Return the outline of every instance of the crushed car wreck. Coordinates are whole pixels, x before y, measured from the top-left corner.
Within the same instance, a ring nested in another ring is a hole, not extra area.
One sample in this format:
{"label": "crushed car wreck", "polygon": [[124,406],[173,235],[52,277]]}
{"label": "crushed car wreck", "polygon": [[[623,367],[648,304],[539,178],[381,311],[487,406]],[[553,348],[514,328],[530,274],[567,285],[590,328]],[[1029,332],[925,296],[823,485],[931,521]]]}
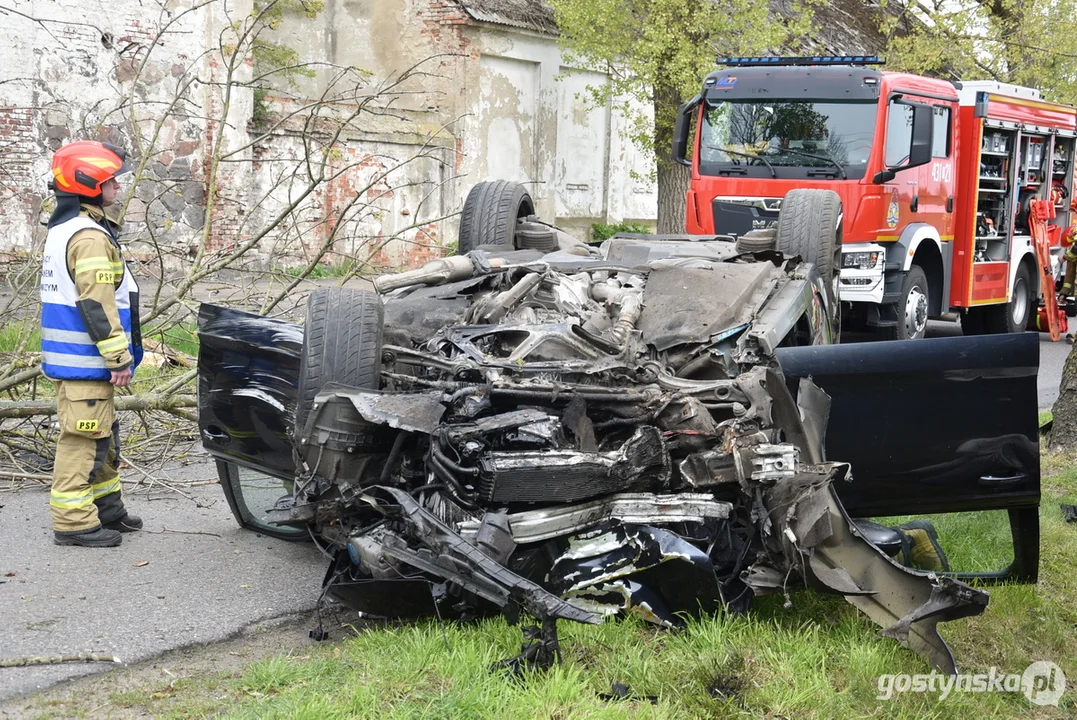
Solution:
{"label": "crushed car wreck", "polygon": [[[746,237],[624,236],[590,247],[528,217],[510,217],[508,234],[473,233],[460,241],[467,253],[374,280],[377,292],[320,288],[310,296],[305,328],[206,304],[200,311],[200,424],[205,447],[218,458],[231,508],[243,524],[307,531],[335,556],[325,580],[328,594],[359,610],[387,617],[469,617],[496,612],[536,618],[518,662],[548,662],[558,657],[556,619],[595,623],[616,613],[632,613],[663,626],[677,627],[684,612],[746,611],[753,597],[806,586],[843,596],[896,639],[945,672],[956,673],[955,661],[935,625],[985,611],[989,593],[949,576],[912,569],[894,561],[893,531],[863,517],[992,507],[1009,510],[1018,552],[1007,576],[1035,580],[1039,467],[1036,452],[987,453],[968,477],[951,462],[970,441],[1006,436],[1035,447],[1036,338],[1018,335],[882,344],[884,380],[872,389],[915,403],[930,397],[953,427],[925,418],[918,428],[895,429],[886,415],[899,400],[859,407],[860,419],[885,427],[860,433],[848,415],[850,384],[873,349],[838,346],[833,257],[840,252],[833,192],[795,191],[804,194],[774,229]],[[243,496],[237,465],[281,478],[276,504]],[[949,392],[1004,397],[1008,413],[998,416],[982,397],[977,409],[988,415],[960,422]],[[484,182],[469,197],[465,218],[515,192],[519,186]],[[935,373],[932,352],[948,358]]]}

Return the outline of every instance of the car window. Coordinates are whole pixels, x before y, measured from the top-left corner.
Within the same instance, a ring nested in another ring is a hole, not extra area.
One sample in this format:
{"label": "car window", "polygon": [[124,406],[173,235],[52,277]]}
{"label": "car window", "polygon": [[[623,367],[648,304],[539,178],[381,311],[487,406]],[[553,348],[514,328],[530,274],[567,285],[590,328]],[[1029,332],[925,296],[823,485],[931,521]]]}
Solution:
{"label": "car window", "polygon": [[896,166],[905,161],[908,157],[912,136],[913,106],[898,104],[895,100],[891,100],[888,107],[885,161],[886,166]]}
{"label": "car window", "polygon": [[933,109],[933,140],[932,157],[941,158],[949,157],[950,153],[950,138],[951,122],[950,124],[951,110],[947,107],[935,106]]}

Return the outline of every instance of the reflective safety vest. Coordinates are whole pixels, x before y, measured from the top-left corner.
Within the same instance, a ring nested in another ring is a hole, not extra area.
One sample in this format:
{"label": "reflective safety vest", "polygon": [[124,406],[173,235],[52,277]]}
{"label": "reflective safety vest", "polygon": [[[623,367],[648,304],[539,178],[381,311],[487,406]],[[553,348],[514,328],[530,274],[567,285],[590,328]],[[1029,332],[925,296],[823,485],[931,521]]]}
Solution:
{"label": "reflective safety vest", "polygon": [[[77,306],[79,294],[67,262],[68,245],[72,237],[81,230],[94,229],[110,235],[100,224],[85,216],[78,216],[55,226],[49,230],[45,244],[40,292],[42,304],[42,322],[41,339],[43,372],[47,377],[59,380],[110,380],[111,374],[96,344],[87,331],[85,322]],[[115,300],[121,324],[127,339],[133,369],[142,359],[141,344],[132,344],[132,300],[137,303],[138,286],[121,254],[123,277],[115,292]]]}

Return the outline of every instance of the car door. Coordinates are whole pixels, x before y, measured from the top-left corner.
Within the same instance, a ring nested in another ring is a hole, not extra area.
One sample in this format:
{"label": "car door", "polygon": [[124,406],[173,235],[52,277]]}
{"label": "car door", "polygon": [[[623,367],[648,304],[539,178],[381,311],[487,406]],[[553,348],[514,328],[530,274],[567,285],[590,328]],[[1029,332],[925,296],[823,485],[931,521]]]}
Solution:
{"label": "car door", "polygon": [[853,480],[836,488],[840,499],[852,517],[938,514],[1001,509],[1008,513],[1014,556],[1012,565],[1001,572],[982,575],[1035,581],[1038,563],[1038,508],[1040,497],[1037,387],[1039,339],[1035,333],[1020,334],[930,339],[911,343],[897,341],[778,349],[777,355],[786,379],[810,378],[832,398],[824,443],[826,459],[851,463]]}
{"label": "car door", "polygon": [[198,318],[199,352],[199,426],[204,448],[216,458],[289,481],[294,479],[295,471],[292,438],[298,389],[300,355],[304,331],[299,325],[203,303]]}

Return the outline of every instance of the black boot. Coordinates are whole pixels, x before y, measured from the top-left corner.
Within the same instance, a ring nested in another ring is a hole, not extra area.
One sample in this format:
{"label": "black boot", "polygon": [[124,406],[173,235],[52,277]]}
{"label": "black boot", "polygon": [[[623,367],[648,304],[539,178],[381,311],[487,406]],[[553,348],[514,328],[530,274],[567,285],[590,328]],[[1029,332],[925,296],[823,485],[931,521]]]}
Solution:
{"label": "black boot", "polygon": [[128,513],[116,520],[103,524],[104,528],[122,533],[127,533],[139,531],[143,528],[143,521],[138,517]]}
{"label": "black boot", "polygon": [[123,538],[117,530],[100,527],[91,531],[69,534],[54,533],[54,544],[64,546],[105,547],[113,547],[121,544]]}

